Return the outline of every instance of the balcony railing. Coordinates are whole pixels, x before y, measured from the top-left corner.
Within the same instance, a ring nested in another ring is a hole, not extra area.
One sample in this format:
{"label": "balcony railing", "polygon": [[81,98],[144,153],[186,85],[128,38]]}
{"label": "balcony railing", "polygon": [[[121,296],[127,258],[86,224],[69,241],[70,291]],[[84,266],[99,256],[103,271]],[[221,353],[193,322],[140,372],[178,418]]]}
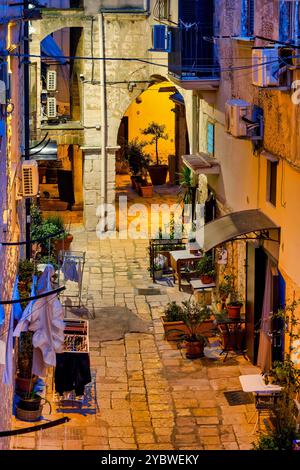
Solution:
{"label": "balcony railing", "polygon": [[177,79],[182,81],[189,80],[206,80],[213,79],[218,80],[220,74],[218,61],[215,56],[215,47],[213,41],[208,38],[212,36],[212,28],[208,26],[195,25],[188,28],[184,27],[172,27],[168,29],[171,31],[171,51],[168,57],[168,67],[169,73]]}

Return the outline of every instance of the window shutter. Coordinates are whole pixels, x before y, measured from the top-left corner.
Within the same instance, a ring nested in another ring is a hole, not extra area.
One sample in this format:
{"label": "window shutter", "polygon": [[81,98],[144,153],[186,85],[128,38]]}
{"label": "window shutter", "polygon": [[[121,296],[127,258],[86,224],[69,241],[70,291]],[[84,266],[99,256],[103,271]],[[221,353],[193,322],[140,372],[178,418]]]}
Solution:
{"label": "window shutter", "polygon": [[211,155],[214,155],[214,124],[210,123],[208,123],[207,126],[207,153]]}
{"label": "window shutter", "polygon": [[156,50],[165,51],[166,49],[166,27],[163,25],[153,25],[153,49]]}

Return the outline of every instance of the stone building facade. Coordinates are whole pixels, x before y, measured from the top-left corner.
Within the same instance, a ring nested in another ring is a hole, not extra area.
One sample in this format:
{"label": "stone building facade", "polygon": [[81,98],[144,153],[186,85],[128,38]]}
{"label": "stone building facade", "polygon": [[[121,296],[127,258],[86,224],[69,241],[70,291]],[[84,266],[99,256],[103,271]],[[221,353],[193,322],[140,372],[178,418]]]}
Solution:
{"label": "stone building facade", "polygon": [[[167,53],[151,51],[152,41],[153,7],[157,2],[152,0],[144,11],[117,9],[106,9],[101,12],[101,5],[112,2],[97,2],[91,6],[90,2],[85,2],[82,8],[68,8],[60,2],[51,1],[51,7],[43,10],[41,20],[35,22],[31,37],[31,54],[40,56],[40,43],[47,35],[65,28],[81,28],[81,34],[76,53],[77,57],[95,57],[94,61],[86,59],[74,61],[74,70],[79,88],[80,106],[80,119],[76,123],[82,161],[82,178],[83,190],[82,201],[84,213],[84,225],[87,230],[95,230],[99,222],[99,204],[103,202],[110,203],[115,202],[115,161],[118,148],[117,137],[122,118],[130,105],[153,81],[169,79],[167,65]],[[74,127],[70,121],[67,125],[48,126],[41,122],[40,111],[40,81],[37,77],[37,136],[42,137],[47,130],[57,143],[72,144],[74,140]],[[184,97],[186,108],[192,108],[193,92],[177,88]],[[187,124],[190,132],[193,133],[193,120],[192,113],[187,113]],[[38,77],[40,69],[40,60],[33,57],[32,61],[37,63]]]}
{"label": "stone building facade", "polygon": [[[20,184],[21,162],[23,143],[23,67],[19,67],[20,60],[16,57],[6,57],[0,66],[1,76],[1,87],[5,87],[6,104],[1,104],[1,114],[0,123],[1,127],[0,172],[0,242],[17,242],[24,238],[24,202],[17,197],[21,188]],[[22,51],[22,46],[19,42],[20,28],[24,27],[20,19],[21,11],[20,7],[9,7],[8,1],[0,1],[0,8],[1,23],[0,28],[0,48],[2,52],[9,50],[14,53],[18,50]],[[0,300],[11,300],[20,252],[19,248],[15,246],[4,246],[0,243]],[[12,403],[13,385],[4,385],[2,381],[5,359],[1,352],[0,371],[0,394],[1,398],[0,409],[0,424],[1,430],[9,430],[12,413]],[[11,311],[11,306],[7,305],[4,307],[5,319],[0,328],[1,351],[5,352]],[[9,449],[9,438],[0,438],[0,449]]]}
{"label": "stone building facade", "polygon": [[[207,126],[210,122],[214,127],[214,156],[219,161],[221,170],[218,176],[208,176],[208,183],[216,194],[219,215],[250,209],[260,209],[280,228],[281,234],[280,243],[273,252],[271,257],[276,261],[279,275],[284,279],[286,302],[299,298],[300,272],[296,259],[300,248],[298,230],[300,219],[300,210],[298,192],[300,181],[300,154],[298,124],[299,118],[299,105],[295,100],[299,75],[299,68],[296,61],[282,77],[282,86],[259,87],[253,84],[252,47],[276,47],[276,41],[282,41],[281,45],[298,44],[299,38],[295,32],[299,30],[299,2],[292,2],[265,0],[254,0],[253,30],[247,35],[243,29],[243,6],[247,3],[236,0],[215,0],[215,44],[218,51],[221,73],[220,85],[217,91],[209,97],[199,91],[196,99],[200,110],[198,123],[199,133],[199,151],[207,152]],[[225,107],[228,99],[239,99],[256,106],[263,111],[263,139],[256,147],[250,139],[236,138],[226,132]],[[239,282],[244,293],[246,254],[244,242],[235,242],[238,247],[238,254],[235,262],[239,276]],[[273,201],[270,200],[270,178],[274,178],[273,185]],[[269,175],[272,162],[276,167],[276,173]],[[298,54],[298,49],[292,48],[291,54]],[[285,10],[290,13],[284,17]]]}

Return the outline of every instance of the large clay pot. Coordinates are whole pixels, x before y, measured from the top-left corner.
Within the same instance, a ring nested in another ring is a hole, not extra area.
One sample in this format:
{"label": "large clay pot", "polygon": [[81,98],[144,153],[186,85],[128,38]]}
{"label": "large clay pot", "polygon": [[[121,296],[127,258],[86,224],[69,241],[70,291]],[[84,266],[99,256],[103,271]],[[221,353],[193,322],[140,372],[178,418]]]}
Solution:
{"label": "large clay pot", "polygon": [[240,319],[240,316],[241,306],[232,306],[228,305],[226,306],[228,317],[229,319],[238,320]]}
{"label": "large clay pot", "polygon": [[168,165],[152,165],[148,167],[148,170],[152,183],[154,186],[159,185],[164,185],[166,182],[168,171]]}
{"label": "large clay pot", "polygon": [[202,357],[204,357],[204,343],[199,341],[187,341],[186,346],[186,358],[190,359],[194,359]]}

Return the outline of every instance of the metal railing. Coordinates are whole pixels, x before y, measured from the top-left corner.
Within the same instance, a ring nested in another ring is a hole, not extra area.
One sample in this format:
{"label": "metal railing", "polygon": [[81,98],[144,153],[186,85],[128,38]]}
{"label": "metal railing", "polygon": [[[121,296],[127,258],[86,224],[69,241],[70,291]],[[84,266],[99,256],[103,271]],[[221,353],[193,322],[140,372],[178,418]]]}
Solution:
{"label": "metal railing", "polygon": [[212,39],[208,38],[212,36],[212,28],[209,26],[195,25],[188,28],[184,27],[170,27],[171,35],[171,51],[168,56],[168,65],[169,73],[181,80],[204,79],[218,79],[220,74],[218,60],[217,62],[215,47]]}
{"label": "metal railing", "polygon": [[153,17],[159,20],[169,20],[170,16],[170,0],[157,0],[154,6],[153,11]]}

